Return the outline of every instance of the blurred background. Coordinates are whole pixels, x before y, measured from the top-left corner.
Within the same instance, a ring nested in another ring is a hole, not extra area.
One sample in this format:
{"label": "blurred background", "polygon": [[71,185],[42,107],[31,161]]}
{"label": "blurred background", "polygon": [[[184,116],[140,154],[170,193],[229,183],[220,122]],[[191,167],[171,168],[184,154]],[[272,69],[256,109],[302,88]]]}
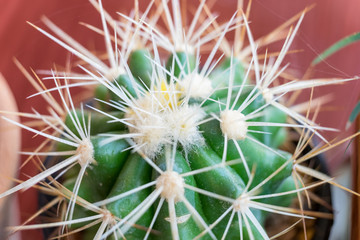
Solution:
{"label": "blurred background", "polygon": [[[36,92],[15,65],[12,57],[16,57],[27,69],[51,69],[54,63],[64,65],[69,53],[44,36],[25,22],[28,21],[43,28],[40,17],[45,15],[75,39],[90,49],[104,50],[103,38],[77,23],[84,22],[101,27],[100,16],[87,0],[34,0],[30,1],[22,0],[0,0],[0,71],[6,80],[12,91],[20,112],[29,112],[33,108],[40,112],[45,112],[46,108],[40,97],[29,99],[25,98]],[[308,6],[315,4],[314,8],[307,13],[291,49],[302,50],[295,54],[291,54],[286,58],[291,63],[290,68],[294,69],[297,77],[301,79],[313,59],[335,42],[348,35],[360,31],[360,19],[358,15],[360,8],[360,0],[348,0],[344,1],[330,0],[253,0],[250,18],[250,25],[255,39],[266,34]],[[351,112],[359,98],[360,92],[360,80],[337,86],[322,87],[315,90],[315,95],[333,93],[334,99],[329,105],[325,106],[319,115],[317,121],[321,126],[334,127],[342,130],[337,133],[330,133],[326,135],[328,139],[344,136],[357,130],[355,125],[345,133],[345,126]],[[318,65],[314,68],[313,77],[331,77],[348,78],[360,74],[360,43],[355,43],[343,49]],[[347,150],[344,148],[331,153],[328,157],[329,168],[332,174],[345,176],[345,184],[351,184],[351,158],[355,161],[351,148]],[[19,195],[20,217],[21,222],[31,216],[37,209],[37,198],[36,191],[29,190]],[[213,11],[219,14],[219,22],[229,19],[236,9],[237,0],[223,0],[214,2]],[[115,17],[117,11],[128,14],[133,5],[132,1],[118,0],[103,0],[104,8]],[[33,139],[32,134],[24,133],[22,140],[22,149],[27,150],[39,143],[39,139]],[[29,164],[22,169],[19,178],[25,180],[27,175],[34,175],[37,171]],[[43,239],[40,231],[23,232],[23,239]],[[347,229],[335,231],[345,238],[332,237],[334,239],[346,239]],[[150,1],[139,0],[140,8],[144,9]],[[189,0],[187,4],[190,8],[197,0]],[[273,48],[279,50],[282,44],[275,44]],[[351,198],[345,194],[345,202],[349,202]],[[2,156],[0,161],[6,161]],[[348,219],[349,215],[342,218]]]}

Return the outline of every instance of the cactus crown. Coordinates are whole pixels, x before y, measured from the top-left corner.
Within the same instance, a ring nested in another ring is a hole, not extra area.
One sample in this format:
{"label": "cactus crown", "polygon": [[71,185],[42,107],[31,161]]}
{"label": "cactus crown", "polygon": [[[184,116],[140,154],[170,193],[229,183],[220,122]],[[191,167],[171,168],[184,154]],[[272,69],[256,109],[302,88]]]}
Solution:
{"label": "cactus crown", "polygon": [[[302,219],[313,218],[303,212],[302,205],[299,209],[288,207],[293,198],[320,184],[305,183],[300,176],[306,174],[325,182],[333,182],[331,178],[303,164],[317,154],[331,148],[325,146],[321,151],[300,155],[313,134],[326,141],[319,131],[335,129],[319,126],[307,117],[307,109],[301,113],[286,105],[286,96],[292,91],[353,80],[353,79],[334,80],[292,81],[280,85],[279,78],[286,78],[284,60],[305,13],[299,15],[295,27],[290,30],[278,55],[260,62],[257,51],[263,45],[253,39],[246,15],[241,15],[241,9],[222,25],[207,11],[206,1],[201,1],[189,25],[184,24],[179,0],[163,1],[156,7],[150,4],[143,15],[137,10],[134,18],[120,13],[122,21],[116,21],[103,9],[101,1],[90,0],[101,15],[102,31],[89,26],[104,35],[108,61],[103,61],[67,35],[47,18],[43,20],[54,35],[34,26],[42,33],[85,62],[78,66],[79,72],[62,73],[53,71],[47,78],[53,79],[57,87],[39,92],[51,106],[48,116],[33,113],[26,116],[42,120],[45,131],[14,122],[15,124],[55,142],[47,153],[38,148],[35,152],[23,154],[55,156],[59,161],[35,176],[0,195],[2,197],[38,184],[47,178],[52,180],[44,188],[58,199],[55,204],[64,204],[66,209],[58,222],[22,226],[11,230],[53,227],[61,227],[60,236],[75,235],[84,239],[251,239],[270,239],[263,224],[270,213],[296,217]],[[76,110],[69,90],[74,87],[92,85],[95,97]],[[289,127],[302,132],[296,152],[291,153],[284,150]],[[227,38],[230,31],[235,31],[234,47]],[[55,91],[60,97],[63,108],[51,97]],[[240,32],[248,34],[249,46],[242,48],[245,35]],[[168,29],[160,28],[160,14]],[[59,175],[63,180],[57,182]]]}

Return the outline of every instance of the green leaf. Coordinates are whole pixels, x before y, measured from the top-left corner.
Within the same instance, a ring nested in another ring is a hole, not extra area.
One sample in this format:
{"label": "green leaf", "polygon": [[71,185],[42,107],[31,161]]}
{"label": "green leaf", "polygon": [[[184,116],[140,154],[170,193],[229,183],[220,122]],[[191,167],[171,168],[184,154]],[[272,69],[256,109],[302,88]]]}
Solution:
{"label": "green leaf", "polygon": [[358,32],[344,38],[334,44],[327,49],[316,58],[312,61],[311,65],[313,65],[313,66],[319,63],[327,58],[339,50],[359,40],[360,40],[360,32]]}
{"label": "green leaf", "polygon": [[355,121],[355,120],[360,113],[360,101],[359,101],[353,110],[350,116],[348,121],[350,124]]}

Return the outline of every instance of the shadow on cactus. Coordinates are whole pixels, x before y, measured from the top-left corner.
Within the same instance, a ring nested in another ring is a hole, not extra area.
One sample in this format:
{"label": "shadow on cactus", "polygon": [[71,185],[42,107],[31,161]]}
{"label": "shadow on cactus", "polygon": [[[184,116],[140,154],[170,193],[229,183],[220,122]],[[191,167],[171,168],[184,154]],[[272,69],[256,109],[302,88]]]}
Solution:
{"label": "shadow on cactus", "polygon": [[[263,225],[269,214],[287,215],[299,219],[298,224],[305,224],[305,220],[330,215],[302,209],[309,190],[325,183],[337,184],[332,178],[309,167],[306,162],[313,157],[348,140],[353,136],[330,145],[320,132],[337,130],[319,126],[308,116],[321,100],[309,100],[305,107],[287,106],[287,96],[294,91],[350,81],[355,79],[327,79],[295,80],[280,84],[279,78],[286,78],[288,65],[283,63],[307,9],[267,36],[258,40],[253,39],[247,18],[241,5],[228,22],[221,24],[209,12],[205,1],[201,1],[189,24],[185,25],[179,0],[152,2],[142,14],[136,7],[135,13],[128,16],[120,14],[122,21],[116,21],[103,9],[101,1],[90,0],[101,16],[102,29],[84,24],[88,28],[104,36],[107,53],[106,62],[87,50],[49,20],[42,19],[53,34],[31,25],[83,61],[74,72],[49,71],[45,79],[53,79],[56,88],[42,89],[17,61],[17,64],[38,91],[50,106],[48,115],[42,115],[37,112],[19,115],[42,121],[42,128],[33,128],[21,123],[7,120],[46,139],[44,144],[32,152],[22,152],[30,157],[49,156],[57,157],[56,163],[48,168],[43,167],[41,172],[0,195],[4,197],[20,190],[35,187],[54,197],[37,215],[56,205],[60,210],[58,220],[46,223],[9,227],[10,231],[57,227],[55,237],[75,236],[84,239],[271,239]],[[76,108],[71,96],[70,88],[93,86],[94,98]],[[258,49],[272,42],[285,40],[280,52],[259,57]],[[289,142],[288,129],[299,131],[296,150],[290,153],[283,148]],[[301,156],[315,134],[324,144]],[[228,33],[234,31],[234,47],[226,38]],[[293,226],[278,229],[277,237],[290,230]],[[309,176],[320,181],[306,182],[302,176]],[[289,206],[294,198],[300,202],[298,207]],[[244,47],[245,37],[250,44]]]}

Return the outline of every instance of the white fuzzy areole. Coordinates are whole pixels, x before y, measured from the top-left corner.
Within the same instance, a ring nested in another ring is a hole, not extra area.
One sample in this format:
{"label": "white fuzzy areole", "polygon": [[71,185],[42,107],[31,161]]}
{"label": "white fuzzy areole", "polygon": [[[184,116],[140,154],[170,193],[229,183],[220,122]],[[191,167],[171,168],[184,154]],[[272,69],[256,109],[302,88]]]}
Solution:
{"label": "white fuzzy areole", "polygon": [[265,88],[262,92],[263,98],[265,99],[266,103],[271,103],[269,102],[273,101],[274,96],[272,92],[267,88]]}
{"label": "white fuzzy areole", "polygon": [[178,142],[185,148],[186,148],[194,144],[199,144],[203,143],[203,138],[198,129],[198,124],[205,116],[204,112],[199,106],[195,105],[190,106],[185,103],[181,103],[178,91],[166,85],[156,89],[162,89],[162,91],[154,90],[134,101],[134,108],[128,108],[126,112],[125,117],[129,123],[129,132],[131,133],[138,134],[133,139],[137,146],[141,146],[142,152],[151,159],[155,157],[165,144],[174,141]]}
{"label": "white fuzzy areole", "polygon": [[248,126],[245,120],[245,116],[241,113],[239,111],[231,110],[226,110],[222,112],[221,111],[220,117],[221,121],[220,126],[222,131],[224,135],[226,134],[229,139],[238,140],[242,140],[246,138]]}
{"label": "white fuzzy areole", "polygon": [[178,52],[182,52],[193,55],[195,52],[195,48],[193,46],[182,42],[177,41],[174,43],[175,47],[175,51]]}
{"label": "white fuzzy areole", "polygon": [[172,140],[180,142],[185,148],[193,144],[199,144],[203,142],[203,138],[201,134],[198,129],[198,125],[199,121],[203,119],[205,115],[204,111],[199,107],[195,105],[195,106],[184,105],[179,107],[168,113],[164,114],[164,118],[168,126],[171,131],[171,136]]}
{"label": "white fuzzy areole", "polygon": [[249,208],[250,199],[249,198],[246,194],[242,194],[239,198],[234,201],[233,206],[234,210],[240,212],[244,212],[245,210]]}
{"label": "white fuzzy areole", "polygon": [[108,210],[104,209],[103,211],[102,209],[103,218],[102,216],[103,221],[110,222],[116,222],[114,215]]}
{"label": "white fuzzy areole", "polygon": [[120,67],[118,67],[114,68],[110,69],[110,70],[105,76],[105,78],[111,81],[112,81],[121,75],[126,73],[124,69]]}
{"label": "white fuzzy areole", "polygon": [[183,196],[185,191],[184,186],[184,180],[177,172],[173,171],[167,171],[163,173],[158,177],[156,185],[156,189],[158,189],[162,188],[161,196],[166,199],[174,199],[175,202],[179,201],[182,196]]}
{"label": "white fuzzy areole", "polygon": [[209,97],[213,90],[211,80],[208,78],[204,77],[197,73],[191,73],[193,74],[186,75],[179,83],[185,94],[193,98],[199,98],[203,99]]}
{"label": "white fuzzy areole", "polygon": [[79,159],[78,161],[81,166],[83,166],[87,164],[90,164],[95,162],[94,157],[94,149],[92,144],[90,140],[88,139],[84,139],[80,144],[78,147],[76,151],[76,154],[79,155]]}
{"label": "white fuzzy areole", "polygon": [[150,158],[153,158],[161,148],[169,139],[168,134],[169,130],[162,116],[162,112],[166,109],[158,103],[160,102],[155,100],[154,101],[155,95],[148,94],[141,98],[137,99],[135,103],[136,109],[129,108],[126,113],[125,117],[131,125],[136,127],[129,126],[129,132],[139,134],[141,135],[133,139],[137,146],[142,146],[142,152]]}

